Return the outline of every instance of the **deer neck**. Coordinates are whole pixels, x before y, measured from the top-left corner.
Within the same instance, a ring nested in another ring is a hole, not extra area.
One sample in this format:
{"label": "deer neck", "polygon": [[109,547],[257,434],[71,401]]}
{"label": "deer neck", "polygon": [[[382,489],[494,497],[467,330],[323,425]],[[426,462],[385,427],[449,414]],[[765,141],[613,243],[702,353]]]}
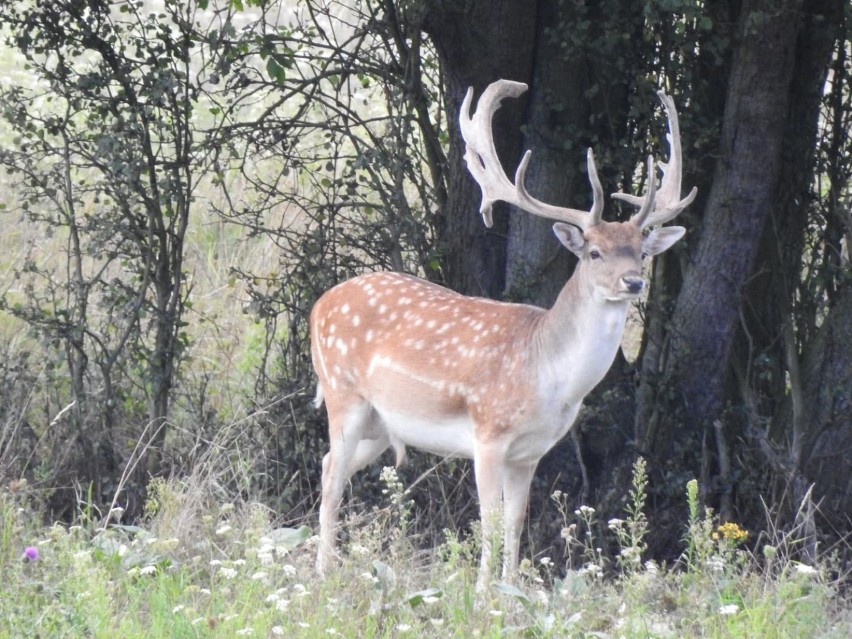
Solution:
{"label": "deer neck", "polygon": [[537,330],[537,355],[539,359],[540,385],[542,391],[564,404],[579,403],[588,392],[597,385],[609,369],[621,343],[630,301],[624,300],[612,301],[595,292],[593,285],[583,277],[583,272],[575,272],[574,276],[566,283],[553,307],[543,315]]}

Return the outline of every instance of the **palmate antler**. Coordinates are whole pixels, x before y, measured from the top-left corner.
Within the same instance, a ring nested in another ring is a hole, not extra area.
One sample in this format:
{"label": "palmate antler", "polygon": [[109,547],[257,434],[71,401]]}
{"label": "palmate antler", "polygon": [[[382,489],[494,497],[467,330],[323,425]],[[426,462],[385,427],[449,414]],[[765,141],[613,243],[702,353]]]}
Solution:
{"label": "palmate antler", "polygon": [[516,171],[514,184],[505,174],[495,149],[492,128],[492,118],[504,97],[517,97],[527,90],[527,84],[506,80],[499,80],[488,86],[480,97],[473,117],[469,116],[474,89],[469,88],[462,105],[460,120],[460,128],[466,144],[465,158],[469,171],[482,189],[481,213],[486,226],[492,227],[491,209],[494,202],[503,201],[536,215],[573,224],[582,228],[587,228],[599,223],[603,207],[603,191],[599,181],[591,149],[588,153],[588,170],[594,196],[592,209],[588,211],[554,206],[533,198],[526,190],[524,183],[525,174],[531,155],[531,150],[526,152]]}
{"label": "palmate antler", "polygon": [[[480,98],[475,113],[470,115],[473,89],[469,88],[462,105],[459,128],[466,143],[465,159],[469,170],[482,190],[481,214],[487,227],[492,226],[492,204],[497,201],[504,201],[535,215],[572,224],[585,230],[600,223],[603,209],[603,192],[597,173],[592,149],[588,149],[587,158],[588,173],[593,192],[593,205],[589,211],[551,205],[532,197],[525,188],[524,179],[531,155],[531,150],[525,153],[516,171],[514,182],[506,175],[498,158],[493,140],[492,119],[503,98],[517,97],[527,90],[527,84],[506,80],[498,80],[487,87]],[[673,100],[660,90],[659,94],[669,119],[670,158],[668,163],[659,162],[664,176],[660,188],[656,189],[655,164],[653,157],[648,157],[648,192],[642,197],[619,193],[612,196],[641,208],[630,220],[641,228],[661,224],[672,219],[692,202],[697,192],[695,187],[686,198],[679,200],[682,170],[679,124]]]}

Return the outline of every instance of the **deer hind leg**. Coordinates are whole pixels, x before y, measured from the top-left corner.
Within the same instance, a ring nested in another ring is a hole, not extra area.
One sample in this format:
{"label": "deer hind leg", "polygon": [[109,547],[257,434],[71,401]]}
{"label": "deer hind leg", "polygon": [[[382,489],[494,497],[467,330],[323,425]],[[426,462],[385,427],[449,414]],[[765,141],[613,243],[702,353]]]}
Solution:
{"label": "deer hind leg", "polygon": [[317,569],[320,574],[325,574],[331,566],[335,553],[339,512],[346,483],[352,475],[378,457],[389,445],[388,437],[371,406],[366,400],[359,398],[340,407],[333,401],[327,401],[329,419],[330,449],[323,459],[322,480],[322,495],[319,514],[320,540],[317,558]]}

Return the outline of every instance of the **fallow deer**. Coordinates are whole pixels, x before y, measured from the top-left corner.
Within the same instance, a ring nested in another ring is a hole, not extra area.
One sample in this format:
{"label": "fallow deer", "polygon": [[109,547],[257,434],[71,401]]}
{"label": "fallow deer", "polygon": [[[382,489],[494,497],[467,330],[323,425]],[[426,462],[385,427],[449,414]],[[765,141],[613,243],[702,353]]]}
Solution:
{"label": "fallow deer", "polygon": [[555,221],[553,228],[558,240],[580,260],[551,309],[464,296],[413,276],[392,272],[369,273],[346,281],[326,292],[315,304],[310,319],[312,358],[319,382],[315,405],[327,404],[330,450],[323,460],[318,571],[327,572],[334,557],[339,510],[347,480],[390,447],[400,463],[408,445],[441,455],[472,458],[480,504],[482,548],[478,587],[487,586],[493,536],[503,521],[503,576],[515,572],[531,481],[539,459],[569,431],[585,396],[597,385],[611,365],[621,341],[629,305],[643,290],[642,259],[665,251],[684,235],[685,228],[675,226],[642,231],[669,221],[693,201],[697,190],[680,199],[682,163],[679,127],[673,99],[659,92],[669,123],[670,162],[660,164],[664,178],[657,190],[655,162],[648,158],[648,193],[643,197],[613,194],[640,209],[628,222],[602,222],[603,194],[590,148],[586,161],[594,198],[590,212],[553,206],[529,196],[523,183],[531,152],[526,152],[512,182],[503,171],[493,143],[491,121],[503,98],[519,96],[527,85],[501,79],[485,89],[471,118],[472,88],[464,99],[460,120],[468,169],[482,189],[481,215],[491,227],[491,206],[498,200]]}

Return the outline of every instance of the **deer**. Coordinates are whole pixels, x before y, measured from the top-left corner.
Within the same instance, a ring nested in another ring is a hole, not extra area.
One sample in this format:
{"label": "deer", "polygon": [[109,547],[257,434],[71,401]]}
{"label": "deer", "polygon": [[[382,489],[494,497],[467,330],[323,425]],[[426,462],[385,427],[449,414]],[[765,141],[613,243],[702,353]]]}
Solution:
{"label": "deer", "polygon": [[[557,240],[580,259],[551,308],[465,296],[431,282],[399,272],[371,272],[335,285],[317,300],[310,315],[311,356],[318,380],[315,406],[327,406],[329,449],[322,462],[317,571],[325,575],[337,559],[336,538],[344,489],[351,476],[392,448],[399,466],[409,446],[443,456],[472,458],[481,524],[481,555],[476,589],[482,590],[490,584],[493,548],[502,532],[502,574],[508,580],[517,572],[520,540],[533,476],[540,459],[571,429],[585,396],[603,379],[619,350],[630,304],[644,292],[643,260],[667,250],[686,233],[682,226],[659,227],[674,218],[695,199],[697,188],[681,199],[682,162],[679,123],[673,99],[661,90],[658,94],[668,118],[669,161],[656,163],[648,156],[646,195],[612,194],[639,210],[626,222],[603,222],[603,193],[591,148],[586,155],[593,200],[590,211],[559,207],[537,200],[528,193],[523,182],[532,151],[526,151],[511,181],[503,170],[493,142],[492,119],[503,98],[520,96],[528,85],[501,79],[485,88],[471,116],[473,89],[469,88],[461,106],[460,127],[465,146],[465,163],[482,192],[480,213],[486,226],[492,226],[492,205],[499,201],[552,221]],[[656,187],[656,166],[662,171],[660,187]]]}

